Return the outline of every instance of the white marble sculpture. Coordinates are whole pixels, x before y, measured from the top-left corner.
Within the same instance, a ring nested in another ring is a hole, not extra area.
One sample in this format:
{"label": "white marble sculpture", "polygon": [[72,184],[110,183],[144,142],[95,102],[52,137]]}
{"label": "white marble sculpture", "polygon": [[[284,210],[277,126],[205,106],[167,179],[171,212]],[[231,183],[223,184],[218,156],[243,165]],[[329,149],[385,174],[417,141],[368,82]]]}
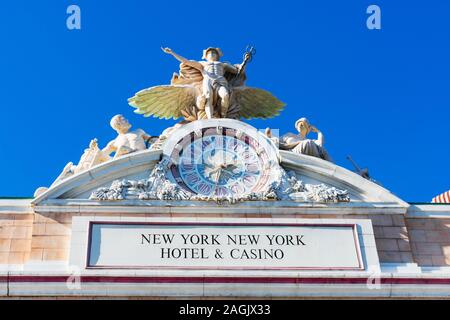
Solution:
{"label": "white marble sculpture", "polygon": [[[74,175],[84,171],[88,170],[94,166],[107,161],[111,158],[107,155],[106,155],[99,149],[97,139],[93,139],[90,143],[88,148],[84,152],[76,166],[73,162],[70,162],[66,165],[57,179],[53,182],[52,186]],[[40,194],[44,189],[40,188],[41,190],[38,189],[35,194],[35,196],[38,192],[38,190]]]}
{"label": "white marble sculpture", "polygon": [[[131,130],[131,125],[123,115],[115,115],[109,124],[117,133],[117,137],[108,143],[105,148],[100,149],[96,139],[92,140],[77,165],[69,162],[52,186],[68,178],[109,160],[114,160],[128,154],[148,149],[162,151],[162,157],[149,176],[141,180],[116,180],[107,187],[103,187],[91,192],[90,199],[100,201],[135,200],[156,200],[179,201],[185,200],[206,201],[215,201],[219,203],[234,203],[240,201],[266,201],[270,200],[310,202],[344,202],[351,201],[348,192],[329,185],[304,183],[295,173],[286,171],[280,164],[279,150],[270,140],[274,142],[282,149],[331,161],[324,147],[324,135],[304,117],[294,123],[298,133],[287,133],[279,138],[273,137],[270,129],[266,129],[266,136],[238,119],[267,118],[277,114],[285,105],[266,90],[245,87],[245,68],[255,53],[253,48],[248,49],[241,64],[235,65],[219,61],[222,53],[219,48],[210,47],[203,51],[203,61],[187,60],[167,47],[162,50],[181,62],[179,74],[174,74],[170,85],[153,87],[139,92],[129,101],[137,113],[166,119],[184,117],[184,120],[166,129],[157,137],[151,136],[141,129]],[[317,133],[317,139],[307,139],[311,132]],[[45,192],[46,188],[38,188],[36,195]]]}
{"label": "white marble sculpture", "polygon": [[[127,119],[120,114],[113,117],[110,122],[111,127],[117,132],[117,136],[114,140],[110,141],[104,149],[99,149],[97,139],[91,140],[89,147],[84,152],[76,166],[73,162],[70,162],[66,165],[57,179],[53,182],[52,186],[72,176],[89,169],[97,165],[130,153],[147,149],[147,143],[151,143],[158,139],[157,137],[153,137],[147,134],[141,129],[130,131],[131,126]],[[36,196],[46,191],[46,187],[41,187],[36,190],[35,195]]]}
{"label": "white marble sculpture", "polygon": [[[266,135],[270,138],[277,144],[278,144],[280,149],[292,151],[292,152],[316,157],[329,161],[331,161],[331,159],[324,147],[324,135],[315,126],[311,125],[306,118],[301,118],[295,122],[295,127],[298,132],[297,134],[291,133],[287,133],[279,138],[273,137],[271,129],[266,129]],[[308,139],[307,136],[312,132],[317,133],[317,139]]]}
{"label": "white marble sculpture", "polygon": [[123,155],[138,151],[141,151],[147,149],[146,143],[156,140],[156,137],[149,136],[143,129],[137,129],[130,132],[131,126],[128,121],[124,116],[119,114],[113,117],[110,123],[112,128],[117,132],[118,136],[113,140],[108,143],[106,147],[102,151],[103,156],[108,156],[114,153],[113,160]]}
{"label": "white marble sculpture", "polygon": [[284,104],[269,92],[258,88],[245,87],[246,76],[245,71],[246,66],[256,52],[253,48],[248,49],[241,64],[234,65],[220,61],[223,52],[218,48],[208,47],[203,53],[203,61],[189,60],[176,53],[169,48],[163,48],[164,52],[173,56],[181,62],[179,74],[174,73],[170,85],[155,86],[138,92],[135,96],[129,99],[129,104],[136,108],[135,113],[167,119],[183,117],[189,122],[202,119],[221,118],[229,118],[234,119],[269,118],[278,114],[283,109]]}

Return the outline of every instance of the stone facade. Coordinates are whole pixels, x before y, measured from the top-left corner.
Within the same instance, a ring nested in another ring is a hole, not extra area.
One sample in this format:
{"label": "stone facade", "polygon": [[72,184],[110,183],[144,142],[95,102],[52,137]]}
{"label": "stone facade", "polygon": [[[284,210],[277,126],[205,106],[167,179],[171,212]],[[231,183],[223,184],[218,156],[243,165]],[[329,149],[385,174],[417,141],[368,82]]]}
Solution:
{"label": "stone facade", "polygon": [[446,266],[450,266],[450,218],[437,219],[417,218],[407,218],[406,222],[410,237],[409,238],[414,259],[420,266],[431,266],[435,267]]}
{"label": "stone facade", "polygon": [[[248,220],[254,218],[324,219],[370,219],[373,226],[380,263],[416,263],[420,266],[429,267],[429,266],[438,267],[450,266],[450,218],[408,218],[403,215],[375,214],[364,215],[352,214],[302,214],[302,209],[297,212],[283,215],[275,214],[253,213],[247,214],[243,213],[232,215],[237,219]],[[70,249],[71,230],[72,216],[91,215],[79,213],[30,213],[23,214],[5,213],[0,214],[0,264],[23,264],[29,261],[67,261]],[[148,217],[175,218],[189,218],[194,217],[221,218],[224,214],[158,213],[127,214],[123,213],[96,213],[97,217],[118,217],[122,216],[144,219]]]}
{"label": "stone facade", "polygon": [[34,214],[32,213],[23,214],[7,213],[0,213],[0,264],[21,265],[25,263],[30,259]]}
{"label": "stone facade", "polygon": [[[0,199],[0,297],[54,296],[95,297],[109,297],[113,296],[142,297],[156,296],[201,298],[222,296],[235,297],[330,297],[450,297],[450,205],[416,205],[406,203],[379,186],[349,171],[321,159],[281,152],[281,164],[285,169],[295,171],[299,178],[313,184],[323,183],[349,192],[350,202],[315,202],[275,200],[269,201],[245,201],[234,203],[217,203],[212,201],[172,200],[139,200],[97,201],[89,198],[94,189],[110,186],[116,179],[141,179],[148,176],[161,157],[161,151],[146,151],[119,158],[72,177],[30,200]],[[362,220],[373,229],[365,245],[373,247],[374,256],[370,258],[377,265],[366,265],[362,271],[277,270],[273,271],[217,270],[204,271],[168,270],[108,270],[83,268],[72,270],[73,255],[86,256],[86,249],[76,251],[78,235],[82,234],[73,218],[100,221],[154,221],[179,223],[187,220],[209,222],[231,221],[240,225],[258,221],[282,223],[296,221],[330,221],[341,222]],[[75,276],[81,279],[81,289],[73,290],[67,283]],[[376,291],[371,288],[372,283],[379,284]]]}
{"label": "stone facade", "polygon": [[66,261],[69,255],[70,243],[71,228],[72,214],[63,214],[54,213],[46,215],[35,214],[33,224],[33,232],[31,244],[31,254],[30,259],[34,261]]}

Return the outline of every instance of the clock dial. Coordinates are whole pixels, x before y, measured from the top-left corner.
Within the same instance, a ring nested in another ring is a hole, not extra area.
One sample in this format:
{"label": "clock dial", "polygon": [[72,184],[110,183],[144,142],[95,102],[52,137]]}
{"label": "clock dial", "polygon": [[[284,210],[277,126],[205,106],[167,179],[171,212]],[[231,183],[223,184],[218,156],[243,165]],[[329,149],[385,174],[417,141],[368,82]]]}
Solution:
{"label": "clock dial", "polygon": [[181,186],[192,193],[205,196],[221,198],[232,197],[236,195],[240,196],[259,191],[268,184],[270,173],[270,158],[266,150],[258,140],[250,135],[234,128],[206,127],[200,131],[191,132],[175,144],[170,155],[172,163],[170,170],[174,180]]}

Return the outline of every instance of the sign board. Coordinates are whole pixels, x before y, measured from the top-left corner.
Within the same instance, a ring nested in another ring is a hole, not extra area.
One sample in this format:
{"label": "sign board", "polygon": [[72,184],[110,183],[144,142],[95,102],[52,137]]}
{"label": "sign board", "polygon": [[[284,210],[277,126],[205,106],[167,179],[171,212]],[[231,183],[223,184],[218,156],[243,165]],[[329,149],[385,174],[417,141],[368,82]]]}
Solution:
{"label": "sign board", "polygon": [[89,237],[87,264],[87,268],[129,268],[133,269],[146,268],[201,269],[217,269],[318,270],[364,270],[356,225],[352,224],[243,224],[221,223],[116,223],[91,221],[89,228]]}

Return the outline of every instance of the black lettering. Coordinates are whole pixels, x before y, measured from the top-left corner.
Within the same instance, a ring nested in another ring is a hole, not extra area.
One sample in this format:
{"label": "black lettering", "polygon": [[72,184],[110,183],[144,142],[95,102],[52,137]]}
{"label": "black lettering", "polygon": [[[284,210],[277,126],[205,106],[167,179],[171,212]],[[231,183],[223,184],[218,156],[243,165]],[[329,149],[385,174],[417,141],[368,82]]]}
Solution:
{"label": "black lettering", "polygon": [[[162,259],[167,258],[170,259],[170,249],[168,248],[161,248],[161,257]],[[166,254],[166,257],[165,256]]]}
{"label": "black lettering", "polygon": [[303,240],[304,235],[299,236],[298,234],[297,237],[297,245],[301,245],[305,246],[306,245],[303,241],[302,238]]}
{"label": "black lettering", "polygon": [[293,236],[291,235],[287,235],[286,237],[287,245],[295,245],[293,241]]}
{"label": "black lettering", "polygon": [[194,234],[195,235],[191,235],[190,238],[190,243],[194,245],[195,245],[199,244],[200,240],[200,237],[199,236]]}
{"label": "black lettering", "polygon": [[202,245],[207,244],[209,244],[208,240],[208,236],[204,234],[202,234],[201,237],[201,243]]}
{"label": "black lettering", "polygon": [[174,238],[174,234],[163,234],[163,239],[166,245],[167,244],[171,244]]}
{"label": "black lettering", "polygon": [[187,244],[187,240],[189,235],[187,235],[181,234],[182,239],[183,238],[185,246]]}
{"label": "black lettering", "polygon": [[284,258],[284,252],[282,250],[278,249],[276,250],[275,250],[274,254],[276,259],[281,260]]}
{"label": "black lettering", "polygon": [[198,253],[199,249],[198,248],[194,248],[193,250],[192,248],[192,259],[199,259],[199,251]]}
{"label": "black lettering", "polygon": [[150,235],[148,235],[148,239],[144,234],[141,234],[141,244],[144,244],[144,238],[145,240],[148,244],[150,244]]}
{"label": "black lettering", "polygon": [[245,237],[247,236],[243,235],[239,235],[239,244],[242,245],[247,245],[247,242]]}
{"label": "black lettering", "polygon": [[207,259],[210,257],[206,255],[205,254],[205,249],[202,248],[201,251],[201,259]]}
{"label": "black lettering", "polygon": [[236,239],[236,235],[232,236],[234,237],[234,239],[229,235],[227,235],[228,239],[228,245],[230,245],[232,241],[236,246],[237,242]]}
{"label": "black lettering", "polygon": [[176,248],[174,250],[173,248],[171,253],[173,258],[177,259],[180,258],[182,253],[180,249]]}
{"label": "black lettering", "polygon": [[269,251],[265,249],[264,248],[264,252],[265,254],[264,259],[268,259],[267,258],[268,255],[272,260],[273,258],[273,251],[272,249]]}
{"label": "black lettering", "polygon": [[153,234],[153,244],[161,244],[161,237],[160,239],[161,235],[159,234]]}
{"label": "black lettering", "polygon": [[261,236],[257,235],[248,235],[248,237],[250,244],[252,244],[257,245],[259,240],[259,237]]}
{"label": "black lettering", "polygon": [[211,239],[212,243],[211,243],[212,245],[217,244],[215,245],[220,245],[220,244],[217,239],[219,236],[220,235],[211,235]]}
{"label": "black lettering", "polygon": [[[283,245],[285,244],[285,240],[283,236],[279,235],[278,234],[275,238],[276,243],[279,245]],[[281,242],[280,240],[281,238]]]}

